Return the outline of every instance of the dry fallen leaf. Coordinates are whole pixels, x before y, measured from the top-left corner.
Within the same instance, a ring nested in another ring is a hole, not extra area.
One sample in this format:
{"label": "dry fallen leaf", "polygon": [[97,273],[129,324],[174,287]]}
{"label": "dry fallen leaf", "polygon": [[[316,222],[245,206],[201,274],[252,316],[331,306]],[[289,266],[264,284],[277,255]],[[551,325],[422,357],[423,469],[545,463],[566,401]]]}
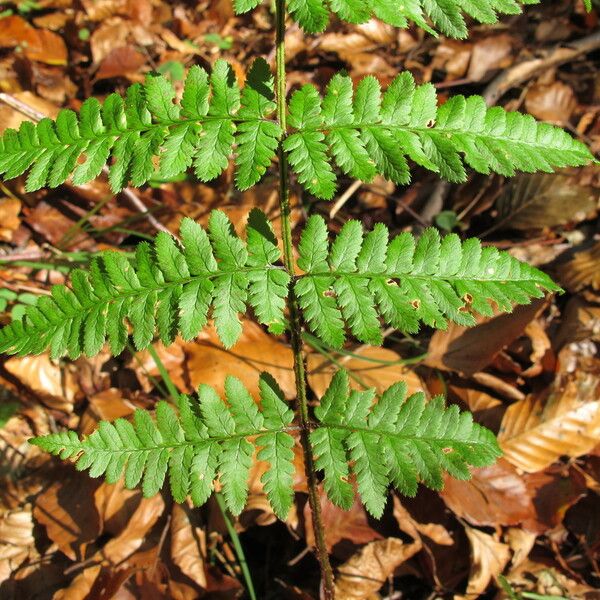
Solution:
{"label": "dry fallen leaf", "polygon": [[76,472],[71,468],[67,467],[61,470],[60,475],[54,483],[36,499],[33,515],[36,521],[46,527],[47,535],[58,547],[62,552],[72,560],[81,560],[85,555],[85,549],[88,543],[96,539],[100,532],[100,519],[93,502],[93,489],[97,484],[84,475]]}
{"label": "dry fallen leaf", "polygon": [[95,80],[97,81],[119,77],[126,77],[134,81],[139,81],[143,80],[143,74],[140,74],[140,69],[146,63],[147,57],[130,45],[124,45],[112,49],[102,60],[99,68],[95,75]]}
{"label": "dry fallen leaf", "polygon": [[559,267],[559,280],[569,291],[576,292],[580,291],[586,287],[590,287],[596,290],[600,290],[600,243],[596,243],[595,245],[588,249],[576,253],[572,260],[569,261]]}
{"label": "dry fallen leaf", "polygon": [[528,472],[540,471],[563,456],[578,457],[590,451],[597,445],[600,435],[600,360],[582,357],[576,360],[575,365],[569,363],[570,356],[564,349],[560,354],[563,370],[557,374],[554,384],[542,395],[531,395],[524,400],[510,406],[504,416],[498,438],[506,459],[516,466]]}
{"label": "dry fallen leaf", "polygon": [[206,555],[206,534],[203,528],[194,525],[192,512],[187,505],[177,505],[173,506],[170,531],[171,541],[171,556],[174,562],[182,571],[186,575],[202,588],[207,588],[207,581],[205,569]]}
{"label": "dry fallen leaf", "polygon": [[436,368],[455,370],[465,375],[470,376],[488,366],[500,351],[522,335],[527,324],[534,319],[543,308],[546,303],[542,300],[537,300],[528,305],[519,306],[511,313],[498,316],[469,329],[451,323],[446,331],[437,330],[430,340],[429,352],[425,362],[429,366]]}
{"label": "dry fallen leaf", "polygon": [[563,126],[567,123],[577,106],[577,101],[572,87],[559,81],[548,84],[539,83],[529,88],[525,98],[525,106],[528,112],[538,119],[551,122]]}
{"label": "dry fallen leaf", "polygon": [[592,186],[582,185],[576,177],[559,174],[523,174],[516,177],[509,183],[505,191],[499,198],[496,204],[498,212],[496,219],[498,229],[536,230],[546,227],[554,227],[568,223],[579,222],[596,213],[599,194]]}
{"label": "dry fallen leaf", "polygon": [[471,546],[471,569],[466,594],[463,598],[472,598],[477,597],[485,591],[491,580],[501,574],[510,559],[510,546],[500,542],[493,536],[476,529],[466,526],[465,531]]}
{"label": "dry fallen leaf", "polygon": [[[327,549],[331,552],[335,545],[345,539],[354,544],[363,544],[376,540],[381,540],[383,536],[370,526],[367,513],[357,496],[349,512],[334,505],[327,497],[325,493],[321,490],[320,497],[322,520],[325,528]],[[304,513],[306,524],[306,542],[309,547],[315,547],[315,542],[312,523],[312,514],[307,502]]]}
{"label": "dry fallen leaf", "polygon": [[15,231],[20,225],[21,221],[19,215],[21,208],[21,202],[16,198],[4,198],[0,200],[0,241],[8,242],[12,241],[13,235]]}
{"label": "dry fallen leaf", "polygon": [[47,353],[42,355],[12,358],[4,363],[6,370],[37,395],[45,405],[50,408],[70,413],[73,409],[73,403],[81,394],[74,375],[68,368],[62,369],[58,364],[50,360]]}
{"label": "dry fallen leaf", "polygon": [[500,69],[506,68],[512,64],[512,55],[515,44],[514,38],[508,34],[503,34],[495,36],[487,36],[475,43],[472,48],[470,65],[467,74],[467,78],[472,81],[479,81],[485,78],[488,73]]}
{"label": "dry fallen leaf", "polygon": [[393,574],[396,568],[420,551],[422,545],[419,540],[409,544],[397,538],[390,538],[383,540],[378,540],[368,544],[353,556],[345,563],[339,567],[335,587],[337,600],[369,600],[375,597],[374,595],[386,582],[389,576]]}
{"label": "dry fallen leaf", "polygon": [[195,390],[202,383],[211,385],[222,394],[226,375],[233,374],[243,382],[254,396],[258,398],[258,380],[261,372],[265,371],[273,375],[288,399],[295,398],[295,389],[292,352],[289,347],[273,336],[268,335],[258,324],[248,320],[243,321],[243,333],[236,345],[230,350],[226,350],[218,339],[213,327],[201,333],[195,342],[181,344],[186,357],[184,377],[189,384],[188,389]]}
{"label": "dry fallen leaf", "polygon": [[322,397],[330,383],[334,373],[340,368],[346,369],[359,380],[350,377],[350,384],[353,389],[364,389],[363,385],[367,387],[374,387],[379,394],[393,384],[401,380],[406,383],[409,395],[426,389],[424,383],[414,370],[405,365],[401,364],[402,359],[400,355],[389,349],[371,346],[363,346],[353,351],[353,356],[342,356],[336,357],[336,363],[314,351],[308,354],[307,362],[309,386],[318,397]]}
{"label": "dry fallen leaf", "polygon": [[99,564],[85,569],[75,577],[67,587],[57,591],[51,600],[85,600],[90,598],[90,593],[99,575],[102,568]]}
{"label": "dry fallen leaf", "polygon": [[449,477],[445,477],[445,486],[441,496],[448,507],[457,515],[474,525],[482,526],[517,525],[535,516],[535,511],[530,492],[526,484],[518,474],[513,466],[504,459],[500,459],[494,466],[478,469],[474,469],[472,479],[468,481],[460,481]]}
{"label": "dry fallen leaf", "polygon": [[54,65],[66,65],[68,57],[67,48],[61,36],[53,32],[43,29],[36,29],[21,17],[16,15],[0,18],[0,47],[7,48],[18,48],[28,59]]}
{"label": "dry fallen leaf", "polygon": [[102,553],[113,565],[117,565],[132,555],[143,543],[147,534],[152,528],[164,511],[165,505],[161,495],[157,495],[151,498],[141,498],[141,494],[138,494],[139,502],[128,521],[126,526],[121,530],[117,536],[109,540],[103,548]]}

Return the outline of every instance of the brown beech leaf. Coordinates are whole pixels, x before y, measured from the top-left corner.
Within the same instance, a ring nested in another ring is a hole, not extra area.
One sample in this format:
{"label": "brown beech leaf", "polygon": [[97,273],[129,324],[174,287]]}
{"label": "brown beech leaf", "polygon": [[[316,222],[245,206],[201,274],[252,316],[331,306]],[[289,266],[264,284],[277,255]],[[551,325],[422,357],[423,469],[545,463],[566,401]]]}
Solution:
{"label": "brown beech leaf", "polygon": [[243,382],[254,396],[258,398],[258,376],[263,371],[270,373],[276,380],[288,398],[295,398],[295,387],[293,371],[293,359],[291,349],[275,337],[267,334],[260,326],[250,320],[243,320],[243,334],[232,350],[225,350],[212,327],[202,332],[196,341],[182,345],[186,358],[184,365],[186,371],[184,375],[189,383],[189,389],[194,390],[202,383],[210,384],[222,393],[226,374],[233,374]]}
{"label": "brown beech leaf", "polygon": [[487,36],[473,45],[470,64],[467,74],[468,79],[475,82],[480,81],[490,72],[510,66],[512,62],[512,55],[515,39],[507,33],[495,36]]}
{"label": "brown beech leaf", "polygon": [[72,468],[64,467],[59,472],[61,477],[37,498],[33,513],[35,520],[45,526],[48,536],[66,556],[73,560],[80,560],[85,554],[86,545],[97,537],[100,532],[100,519],[93,502],[93,491],[97,484],[82,474],[75,472]]}
{"label": "brown beech leaf", "polygon": [[0,201],[0,241],[8,242],[12,241],[13,235],[20,225],[21,221],[19,217],[19,214],[21,210],[21,202],[16,198],[2,198]]}
{"label": "brown beech leaf", "polygon": [[187,576],[203,589],[207,588],[207,581],[205,569],[206,555],[206,537],[205,530],[195,525],[193,521],[193,513],[187,505],[177,505],[173,505],[170,530],[171,542],[171,556],[174,562],[181,570]]}
{"label": "brown beech leaf", "polygon": [[408,544],[397,538],[391,538],[374,541],[368,544],[338,568],[338,575],[335,586],[336,596],[339,600],[370,600],[386,582],[389,576],[393,574],[396,568],[420,551],[422,546],[420,541]]}
{"label": "brown beech leaf", "polygon": [[394,508],[393,513],[400,529],[412,537],[416,540],[421,538],[421,536],[425,536],[438,545],[451,546],[455,543],[453,538],[447,529],[442,525],[438,523],[422,523],[415,519],[407,509],[402,504],[397,496],[393,496]]}
{"label": "brown beech leaf", "polygon": [[471,546],[471,569],[467,588],[465,598],[470,598],[477,597],[485,591],[491,580],[501,574],[510,559],[510,546],[500,542],[493,536],[476,529],[466,526],[465,530]]}
{"label": "brown beech leaf", "polygon": [[600,290],[600,243],[596,243],[595,245],[588,249],[576,253],[573,259],[560,266],[559,271],[560,282],[570,291],[577,292],[587,287],[591,287],[595,290]]}
{"label": "brown beech leaf", "polygon": [[566,470],[559,465],[540,472],[527,474],[523,478],[531,494],[535,510],[535,517],[524,523],[524,527],[532,531],[543,533],[554,528],[562,522],[568,509],[580,499],[587,491],[585,478],[582,473],[574,468]]}
{"label": "brown beech leaf", "polygon": [[51,600],[85,600],[90,598],[90,593],[100,573],[102,567],[99,564],[85,569],[75,577],[67,587],[57,591]]}
{"label": "brown beech leaf", "polygon": [[497,221],[499,229],[536,230],[546,227],[554,227],[568,223],[579,222],[595,214],[597,210],[598,192],[592,186],[582,185],[576,177],[566,175],[537,173],[517,175],[508,185],[505,192],[500,196],[496,204],[498,212]]}
{"label": "brown beech leaf", "polygon": [[35,541],[33,529],[34,525],[29,505],[25,508],[21,508],[1,513],[0,524],[0,587],[21,564],[31,556],[36,556],[34,545]]}
{"label": "brown beech leaf", "polygon": [[50,408],[66,412],[72,412],[74,402],[80,393],[73,374],[68,368],[63,369],[56,363],[51,361],[48,354],[41,355],[12,358],[4,363],[6,370],[19,380],[39,397],[45,405]]}
{"label": "brown beech leaf", "polygon": [[560,355],[565,371],[558,374],[553,385],[542,395],[532,395],[510,406],[504,415],[498,439],[506,459],[516,466],[527,472],[538,472],[556,461],[562,456],[577,457],[590,451],[597,445],[600,435],[600,360],[591,358],[582,358],[571,365],[568,354],[563,350]]}
{"label": "brown beech leaf", "polygon": [[141,79],[139,75],[140,68],[146,63],[146,57],[140,52],[130,45],[125,45],[113,49],[103,58],[99,68],[95,76],[95,80],[97,81],[119,77],[126,77],[133,80]]}
{"label": "brown beech leaf", "polygon": [[437,330],[430,341],[428,357],[425,362],[431,367],[457,371],[465,375],[470,376],[488,366],[500,351],[522,335],[527,324],[534,319],[543,308],[545,304],[545,300],[537,300],[528,305],[519,306],[511,313],[498,316],[471,328],[465,328],[451,323],[446,331]]}
{"label": "brown beech leaf", "polygon": [[466,520],[473,525],[483,526],[516,525],[535,517],[535,510],[529,489],[514,467],[504,459],[500,459],[496,464],[490,467],[473,470],[473,475],[471,481],[460,481],[449,477],[445,477],[445,486],[440,495],[448,507],[458,516]]}
{"label": "brown beech leaf", "polygon": [[342,356],[336,357],[336,363],[314,351],[309,354],[307,360],[309,384],[315,394],[320,397],[324,394],[331,381],[333,375],[340,367],[346,369],[359,380],[350,377],[350,384],[353,389],[364,389],[362,383],[367,387],[374,387],[379,394],[393,384],[401,380],[408,385],[408,395],[426,389],[424,383],[414,370],[405,365],[401,364],[402,357],[394,351],[384,348],[369,346],[362,346],[353,352],[353,356]]}
{"label": "brown beech leaf", "polygon": [[555,81],[549,84],[538,83],[528,89],[525,99],[525,104],[527,111],[539,120],[548,121],[560,125],[567,123],[577,106],[577,101],[573,89],[568,85],[559,81]]}
{"label": "brown beech leaf", "polygon": [[563,310],[560,325],[555,340],[556,347],[560,349],[567,344],[574,342],[579,342],[588,338],[594,341],[600,341],[600,306],[594,303],[588,302],[579,296],[575,296],[568,300],[565,310]]}
{"label": "brown beech leaf", "polygon": [[[334,505],[322,491],[320,498],[322,517],[325,530],[327,548],[331,552],[334,546],[343,540],[349,541],[353,544],[361,544],[382,539],[382,535],[373,529],[369,524],[368,516],[363,506],[357,498],[348,512]],[[315,547],[315,542],[312,524],[312,514],[307,502],[305,506],[306,534],[307,546]]]}
{"label": "brown beech leaf", "polygon": [[152,528],[164,511],[165,505],[161,495],[157,495],[151,498],[141,498],[141,494],[138,494],[139,503],[128,520],[126,525],[118,535],[107,542],[102,551],[103,555],[114,565],[117,565],[124,561],[136,552],[144,541],[147,534]]}
{"label": "brown beech leaf", "polygon": [[67,48],[61,36],[48,30],[34,28],[20,16],[12,15],[0,18],[0,47],[7,48],[20,48],[24,55],[31,60],[38,61],[54,65],[66,65],[68,57]]}

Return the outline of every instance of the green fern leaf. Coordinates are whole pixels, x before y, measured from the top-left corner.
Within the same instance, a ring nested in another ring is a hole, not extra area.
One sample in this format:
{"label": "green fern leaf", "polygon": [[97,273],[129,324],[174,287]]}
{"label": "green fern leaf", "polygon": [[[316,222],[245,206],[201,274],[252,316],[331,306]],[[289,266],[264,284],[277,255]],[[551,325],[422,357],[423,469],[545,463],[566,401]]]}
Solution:
{"label": "green fern leaf", "polygon": [[544,291],[560,290],[544,273],[515,259],[508,254],[490,247],[482,248],[479,240],[471,239],[463,242],[453,233],[441,239],[436,229],[428,229],[417,241],[408,233],[401,234],[388,243],[388,229],[381,223],[365,236],[359,221],[349,221],[343,227],[330,248],[325,221],[320,216],[311,216],[300,240],[298,266],[306,274],[296,279],[295,289],[304,317],[310,329],[330,346],[340,348],[344,341],[346,328],[363,343],[381,344],[380,322],[411,333],[417,332],[420,321],[435,328],[446,328],[448,319],[466,327],[475,324],[474,313],[492,316],[492,302],[502,311],[511,311],[514,304],[527,304],[532,298],[543,297]]}
{"label": "green fern leaf", "polygon": [[197,403],[184,396],[179,398],[177,411],[163,400],[157,404],[155,420],[146,411],[136,410],[132,423],[120,418],[113,423],[103,421],[90,436],[80,440],[75,432],[69,431],[31,439],[33,444],[64,459],[74,459],[78,470],[89,470],[91,477],[104,476],[109,483],[115,483],[124,475],[126,488],[135,488],[141,483],[144,497],[156,495],[168,478],[174,501],[184,502],[189,495],[196,506],[204,504],[212,492],[215,479],[219,479],[228,508],[236,515],[241,512],[247,501],[249,470],[252,464],[255,445],[259,448],[258,459],[269,463],[262,479],[267,496],[278,516],[285,520],[293,500],[294,438],[288,433],[294,414],[286,405],[282,391],[268,374],[262,374],[259,381],[261,407],[257,405],[241,382],[233,377],[227,377],[225,384],[227,403],[222,400],[213,388],[203,385],[199,390]]}
{"label": "green fern leaf", "polygon": [[[101,423],[90,436],[80,439],[75,432],[66,431],[32,439],[32,443],[64,460],[74,460],[77,470],[89,470],[91,477],[104,476],[110,484],[123,477],[127,488],[141,486],[145,497],[157,494],[167,479],[175,502],[184,502],[188,496],[197,507],[211,496],[216,479],[220,482],[228,508],[239,515],[247,501],[249,472],[257,449],[256,459],[268,463],[261,480],[270,503],[278,517],[285,519],[293,503],[294,450],[294,414],[285,401],[283,393],[271,376],[263,372],[259,378],[260,406],[256,404],[243,384],[231,375],[225,381],[226,402],[209,386],[200,386],[197,402],[186,396],[179,396],[176,410],[163,400],[157,404],[155,418],[143,410],[135,411],[132,423],[124,419]],[[392,484],[404,494],[415,495],[419,481],[435,489],[441,489],[443,471],[463,480],[470,477],[469,466],[481,467],[491,464],[502,454],[492,433],[473,423],[470,413],[460,413],[456,405],[446,408],[441,397],[427,403],[423,393],[406,398],[406,385],[398,382],[375,401],[375,390],[350,391],[347,371],[338,371],[314,412],[318,422],[309,437],[316,457],[315,467],[324,472],[324,487],[329,499],[346,510],[352,506],[355,493],[352,479],[354,475],[361,499],[371,514],[380,518],[385,506],[388,486]]]}
{"label": "green fern leaf", "polygon": [[260,180],[272,162],[281,133],[279,125],[268,118],[275,108],[273,100],[273,78],[265,61],[258,58],[249,72],[246,87],[240,92],[233,70],[225,61],[217,60],[210,76],[200,67],[194,65],[188,72],[181,100],[177,100],[173,85],[163,76],[148,76],[144,85],[135,84],[128,89],[125,99],[111,93],[102,106],[94,97],[85,101],[78,116],[71,110],[61,110],[55,122],[45,118],[37,125],[27,122],[23,123],[18,132],[8,129],[0,138],[0,175],[9,180],[29,171],[26,186],[27,191],[34,191],[45,186],[55,187],[63,183],[71,174],[74,184],[84,184],[98,176],[106,164],[112,162],[109,172],[109,181],[114,192],[118,192],[130,182],[136,186],[142,185],[156,175],[167,179],[182,174],[193,165],[197,177],[203,181],[215,180],[227,167],[235,144],[237,148],[237,182],[240,189],[246,189]]}
{"label": "green fern leaf", "polygon": [[284,331],[284,312],[290,275],[278,265],[281,255],[266,215],[254,209],[249,217],[247,245],[236,236],[231,223],[224,213],[215,210],[210,216],[208,232],[190,219],[183,219],[181,226],[181,244],[168,234],[159,233],[153,246],[143,243],[139,245],[132,261],[117,251],[105,252],[93,260],[89,273],[74,271],[70,287],[54,286],[51,297],[40,297],[37,304],[28,308],[23,319],[14,322],[0,330],[0,352],[23,355],[40,353],[50,349],[53,357],[67,355],[74,359],[83,353],[91,357],[99,352],[107,340],[115,356],[124,350],[128,336],[127,321],[131,324],[135,346],[139,349],[147,347],[157,334],[165,344],[170,344],[179,333],[186,340],[192,340],[207,324],[210,308],[219,336],[226,347],[232,346],[242,333],[239,313],[246,313],[248,303],[253,307],[258,320],[275,331]]}
{"label": "green fern leaf", "polygon": [[[330,12],[335,13],[339,19],[352,23],[364,23],[374,17],[394,26],[407,27],[411,21],[431,33],[436,34],[426,22],[426,16],[444,34],[452,37],[463,38],[467,36],[467,28],[464,17],[465,13],[480,23],[492,24],[497,22],[499,15],[514,15],[522,13],[522,5],[538,4],[539,0],[409,0],[399,3],[395,0],[289,0],[288,9],[293,17],[307,33],[320,33],[327,27]],[[246,12],[258,5],[258,0],[236,0],[235,7],[238,13]],[[587,8],[592,0],[584,0]]]}
{"label": "green fern leaf", "polygon": [[531,172],[539,171],[552,172],[556,167],[581,166],[594,160],[588,149],[561,129],[534,120],[531,116],[505,111],[499,107],[487,108],[482,97],[455,96],[438,108],[435,88],[430,84],[416,86],[412,75],[406,72],[397,77],[382,96],[378,82],[370,76],[360,82],[354,94],[351,79],[345,75],[335,75],[322,102],[315,88],[307,85],[293,94],[289,105],[291,133],[284,143],[290,163],[300,182],[309,192],[322,199],[330,199],[335,192],[335,178],[329,154],[343,172],[357,179],[369,181],[378,173],[399,184],[405,184],[410,180],[407,158],[453,182],[465,181],[467,176],[463,162],[481,174],[498,173],[510,177],[518,171]]}
{"label": "green fern leaf", "polygon": [[373,405],[373,391],[361,392],[349,391],[348,376],[345,371],[338,371],[315,413],[320,425],[311,434],[311,440],[316,457],[316,467],[324,472],[324,487],[331,501],[346,509],[352,505],[352,486],[347,482],[350,471],[355,475],[359,494],[368,511],[376,518],[381,517],[385,506],[388,485],[392,484],[404,494],[415,496],[418,481],[438,490],[443,486],[442,472],[446,471],[456,478],[469,479],[469,466],[479,467],[492,464],[502,454],[492,433],[473,422],[471,413],[460,413],[456,405],[445,409],[442,397],[427,403],[423,394],[419,393],[406,398],[406,385],[397,384],[388,389]]}

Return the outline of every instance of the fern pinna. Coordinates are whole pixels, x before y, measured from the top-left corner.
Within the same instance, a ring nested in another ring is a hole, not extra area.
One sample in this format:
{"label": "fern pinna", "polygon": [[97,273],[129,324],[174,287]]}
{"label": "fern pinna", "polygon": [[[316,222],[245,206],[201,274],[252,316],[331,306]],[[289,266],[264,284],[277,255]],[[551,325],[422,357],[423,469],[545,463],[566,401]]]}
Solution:
{"label": "fern pinna", "polygon": [[[264,372],[259,379],[260,408],[239,380],[231,376],[225,381],[226,404],[211,386],[203,385],[199,388],[197,402],[186,396],[178,397],[177,412],[164,400],[157,404],[155,421],[146,411],[136,410],[132,424],[124,419],[100,423],[97,431],[81,441],[74,432],[62,432],[35,439],[31,442],[64,459],[75,459],[78,470],[88,469],[92,477],[104,476],[114,484],[124,475],[125,487],[134,488],[141,482],[144,496],[158,494],[167,476],[174,500],[184,502],[188,496],[197,507],[211,496],[215,480],[219,480],[228,507],[236,516],[244,508],[248,494],[248,481],[255,447],[260,447],[257,459],[268,464],[261,480],[270,503],[276,515],[284,520],[292,506],[295,434],[299,427],[292,425],[294,414],[273,378]],[[367,509],[375,518],[382,515],[390,482],[404,494],[415,495],[418,480],[435,489],[442,488],[442,471],[462,479],[470,477],[468,465],[483,466],[493,463],[501,453],[492,433],[473,422],[469,412],[460,413],[456,405],[445,408],[441,396],[427,403],[422,392],[406,398],[405,384],[392,385],[374,404],[375,390],[349,392],[347,372],[338,371],[315,412],[318,422],[310,436],[316,458],[316,468],[324,472],[324,488],[331,501],[345,509],[352,507],[355,491],[349,480],[351,470],[355,476],[358,492]]]}
{"label": "fern pinna", "polygon": [[442,237],[431,227],[418,240],[406,232],[390,240],[386,225],[378,224],[366,236],[357,220],[347,222],[330,245],[325,221],[319,216],[311,216],[299,240],[298,274],[293,276],[280,264],[281,256],[271,224],[263,212],[255,208],[248,217],[245,242],[236,235],[227,216],[217,209],[210,214],[208,231],[187,217],[180,226],[181,242],[161,231],[153,244],[139,243],[131,261],[121,252],[107,251],[94,258],[89,271],[74,271],[70,286],[54,285],[50,296],[40,296],[37,303],[27,308],[23,317],[0,330],[0,352],[23,355],[50,351],[53,357],[95,356],[108,340],[112,354],[120,354],[126,346],[130,325],[136,349],[145,349],[157,335],[166,346],[178,335],[189,341],[197,336],[212,316],[218,335],[225,347],[233,347],[243,331],[240,316],[250,305],[257,320],[276,334],[286,329],[285,305],[292,282],[306,326],[330,347],[341,348],[348,332],[363,343],[382,344],[381,324],[389,325],[408,333],[416,333],[421,322],[436,328],[445,328],[448,320],[467,326],[475,324],[474,313],[492,316],[492,303],[503,312],[559,288],[542,272],[492,247],[483,248],[476,238],[461,242],[456,233]]}
{"label": "fern pinna", "polygon": [[[273,100],[273,78],[265,61],[259,58],[249,71],[244,88],[240,91],[231,67],[224,61],[217,61],[210,76],[198,66],[191,67],[179,102],[172,84],[164,76],[149,76],[144,86],[133,84],[124,98],[112,93],[102,105],[93,97],[83,103],[79,117],[71,110],[61,110],[55,122],[45,118],[36,125],[24,121],[18,132],[8,129],[0,139],[0,174],[9,180],[28,171],[26,190],[60,186],[71,174],[74,184],[83,184],[98,176],[110,156],[109,179],[115,193],[130,183],[138,187],[154,177],[169,178],[185,172],[191,165],[200,181],[215,180],[226,168],[235,147],[236,185],[243,191],[260,181],[275,157],[282,134],[280,125],[270,118],[276,106]],[[377,79],[368,76],[354,88],[349,76],[335,75],[322,99],[314,86],[307,85],[293,93],[289,105],[289,132],[283,144],[291,166],[304,188],[319,198],[331,200],[336,190],[335,163],[344,174],[369,182],[379,173],[397,184],[407,184],[411,178],[407,158],[455,183],[468,178],[462,161],[480,173],[494,172],[509,176],[518,170],[529,172],[584,164],[592,159],[588,149],[559,128],[535,121],[532,117],[498,108],[487,109],[482,98],[456,96],[440,107],[433,84],[416,85],[411,73],[402,73],[382,95]]]}
{"label": "fern pinna", "polygon": [[[155,417],[140,409],[130,421],[102,422],[88,438],[66,431],[33,439],[34,444],[114,483],[123,476],[126,487],[141,486],[146,496],[157,494],[167,478],[175,501],[203,504],[218,484],[232,513],[239,514],[247,501],[249,472],[255,459],[268,464],[261,481],[275,513],[284,519],[293,503],[294,447],[302,447],[316,546],[327,600],[335,593],[320,514],[319,479],[332,502],[345,509],[352,505],[356,490],[372,516],[383,515],[388,485],[414,496],[419,482],[439,490],[445,473],[465,480],[471,467],[490,465],[500,454],[495,437],[454,406],[446,408],[441,397],[427,402],[424,393],[407,398],[404,384],[393,385],[377,399],[373,390],[350,390],[347,372],[339,371],[314,409],[309,407],[301,332],[307,327],[326,347],[341,348],[349,335],[367,344],[381,344],[383,325],[414,334],[422,324],[443,329],[449,320],[468,327],[478,314],[490,316],[559,289],[546,274],[480,242],[428,229],[417,239],[407,231],[393,237],[382,222],[366,233],[359,222],[349,220],[333,237],[320,215],[309,216],[295,252],[290,215],[288,166],[300,186],[320,200],[334,197],[339,174],[368,182],[378,174],[401,186],[410,182],[412,162],[454,183],[467,180],[466,166],[482,174],[544,171],[587,164],[594,159],[586,147],[562,130],[519,113],[488,107],[480,96],[457,96],[440,105],[433,84],[417,85],[411,73],[401,73],[383,92],[377,79],[369,75],[355,84],[347,74],[337,73],[322,92],[311,84],[292,90],[287,103],[285,51],[285,10],[309,33],[323,31],[331,15],[356,24],[374,17],[396,26],[416,25],[456,37],[466,36],[466,16],[491,24],[501,15],[517,15],[530,0],[275,0],[276,78],[263,58],[255,61],[240,89],[231,66],[219,59],[209,72],[193,65],[179,93],[162,75],[148,75],[145,84],[133,84],[123,97],[112,93],[102,104],[92,97],[84,102],[79,113],[63,109],[56,119],[24,124],[0,136],[0,173],[6,180],[27,174],[25,189],[30,191],[71,181],[80,185],[98,176],[108,162],[112,190],[193,171],[200,181],[211,181],[223,173],[234,156],[236,185],[241,191],[256,184],[277,160],[279,171],[282,249],[265,214],[252,210],[244,231],[236,232],[225,213],[214,210],[205,229],[191,219],[182,220],[178,238],[161,232],[151,244],[144,242],[130,255],[112,250],[95,256],[88,270],[73,271],[69,286],[57,285],[0,332],[0,352],[21,355],[49,351],[53,357],[95,356],[108,341],[112,355],[122,352],[131,334],[136,349],[147,348],[157,336],[168,346],[179,335],[190,341],[212,320],[224,347],[233,347],[243,331],[240,316],[251,308],[257,320],[275,334],[287,334],[292,349],[297,398],[293,412],[271,375],[261,375],[259,405],[237,378],[227,377],[225,402],[210,386],[200,386],[197,401],[183,395],[157,404]],[[261,0],[233,0],[238,14],[257,7]]]}

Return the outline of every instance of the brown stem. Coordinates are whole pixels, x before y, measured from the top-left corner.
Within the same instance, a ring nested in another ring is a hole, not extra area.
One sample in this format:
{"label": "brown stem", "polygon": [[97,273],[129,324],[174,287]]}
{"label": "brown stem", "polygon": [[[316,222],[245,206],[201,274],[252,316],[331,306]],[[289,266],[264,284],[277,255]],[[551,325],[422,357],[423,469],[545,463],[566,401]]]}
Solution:
{"label": "brown stem", "polygon": [[[335,595],[333,574],[327,550],[313,453],[309,438],[311,428],[308,407],[305,364],[301,332],[302,328],[297,300],[292,285],[288,299],[288,305],[297,397],[297,403],[300,421],[300,435],[303,452],[309,495],[309,503],[311,510],[317,557],[320,564],[323,579],[324,597],[328,600],[333,600]],[[279,159],[279,170],[281,221],[284,261],[285,266],[290,275],[294,276],[294,265],[290,199],[289,198],[289,171],[287,159],[283,146],[287,125],[286,85],[285,36],[285,0],[276,0],[276,55],[277,117],[283,133],[278,151]]]}

